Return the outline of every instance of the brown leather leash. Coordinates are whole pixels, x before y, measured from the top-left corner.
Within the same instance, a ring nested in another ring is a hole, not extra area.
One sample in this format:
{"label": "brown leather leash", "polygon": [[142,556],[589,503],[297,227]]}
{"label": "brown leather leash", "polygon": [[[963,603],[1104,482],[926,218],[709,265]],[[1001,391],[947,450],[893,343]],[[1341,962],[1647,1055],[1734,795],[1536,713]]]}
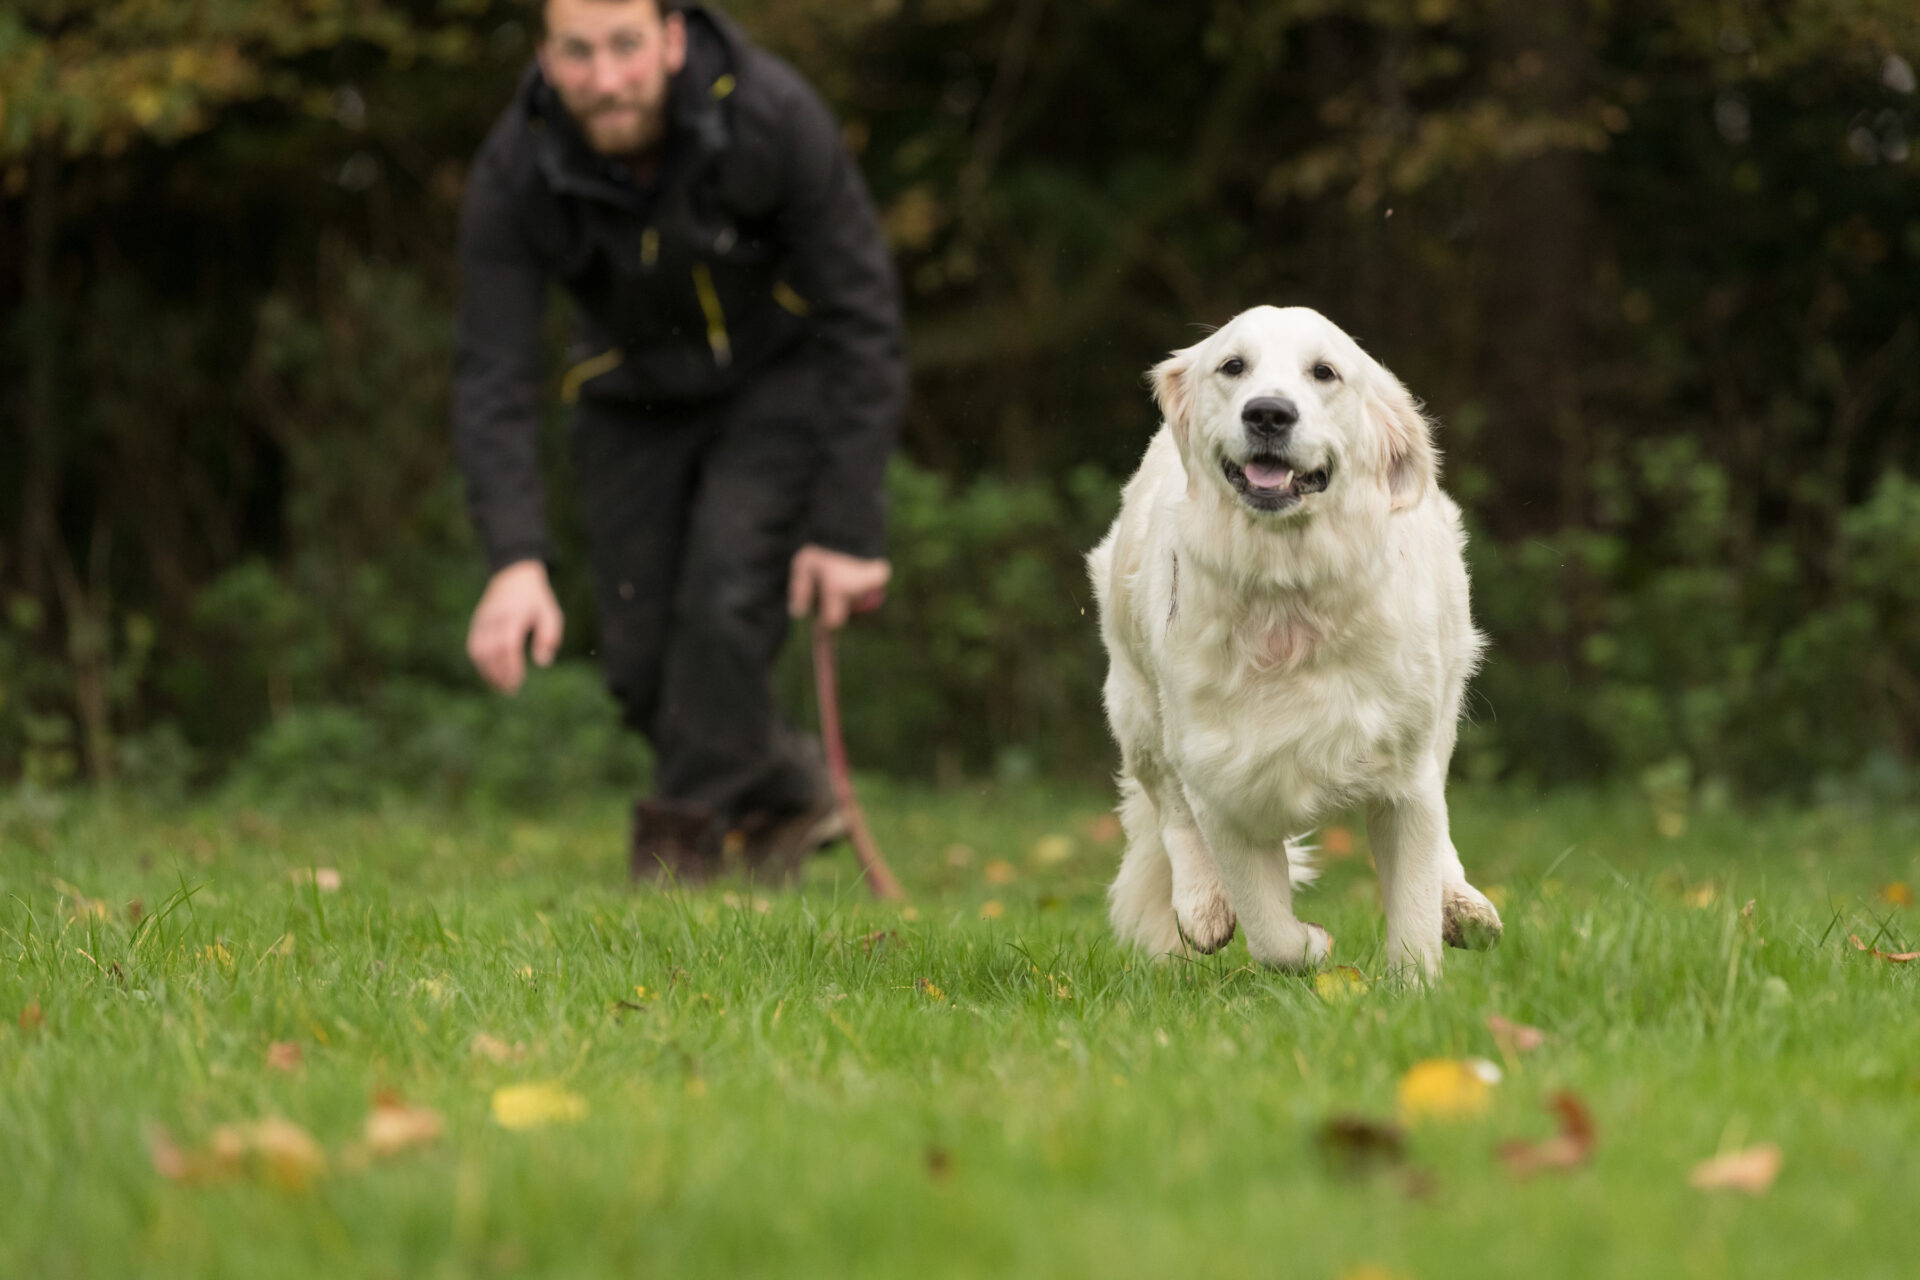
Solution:
{"label": "brown leather leash", "polygon": [[886,901],[904,901],[907,895],[885,861],[868,828],[853,791],[848,760],[841,730],[836,663],[831,629],[816,617],[812,627],[812,653],[822,739],[826,753],[831,786],[848,828],[848,835],[874,897]]}

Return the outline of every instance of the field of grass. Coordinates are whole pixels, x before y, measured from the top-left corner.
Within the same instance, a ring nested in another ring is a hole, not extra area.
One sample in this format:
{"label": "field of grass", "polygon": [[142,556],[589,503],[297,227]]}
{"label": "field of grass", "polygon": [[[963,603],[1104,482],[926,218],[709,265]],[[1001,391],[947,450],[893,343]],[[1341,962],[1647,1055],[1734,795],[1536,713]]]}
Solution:
{"label": "field of grass", "polygon": [[[1441,989],[1413,995],[1380,982],[1302,980],[1249,969],[1242,943],[1202,961],[1149,965],[1113,949],[1101,900],[1117,849],[1098,793],[934,792],[874,788],[876,830],[914,899],[905,909],[866,902],[846,852],[817,860],[794,892],[632,893],[622,880],[623,804],[607,796],[543,819],[425,809],[305,815],[0,801],[0,1277],[916,1276],[1159,1277],[1915,1276],[1920,1118],[1920,969],[1854,949],[1848,934],[1890,953],[1920,944],[1905,884],[1920,884],[1920,816],[1829,811],[1695,814],[1684,833],[1663,835],[1640,800],[1457,793],[1454,830],[1471,872],[1503,904],[1508,936],[1494,953],[1453,954]],[[1337,961],[1370,975],[1380,962],[1378,899],[1357,827],[1302,910],[1335,933]],[[1398,1117],[1397,1084],[1422,1059],[1478,1057],[1502,1069],[1478,1111]],[[1597,1140],[1572,1167],[1517,1177],[1496,1150],[1555,1132],[1546,1100],[1563,1090],[1585,1101]],[[1784,1153],[1778,1180],[1758,1195],[1688,1186],[1702,1159],[1764,1142]],[[1377,1156],[1323,1136],[1336,1116],[1377,1120]],[[1532,1051],[1495,1040],[1491,1013],[1546,1032]]]}

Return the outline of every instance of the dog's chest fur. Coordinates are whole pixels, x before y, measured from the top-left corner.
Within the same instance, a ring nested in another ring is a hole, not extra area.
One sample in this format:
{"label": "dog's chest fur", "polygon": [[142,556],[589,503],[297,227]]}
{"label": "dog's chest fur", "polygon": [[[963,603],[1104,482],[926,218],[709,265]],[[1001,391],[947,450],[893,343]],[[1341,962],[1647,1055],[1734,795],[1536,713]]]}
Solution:
{"label": "dog's chest fur", "polygon": [[[1364,608],[1314,611],[1301,597],[1283,595],[1225,604],[1213,599],[1171,611],[1161,666],[1167,751],[1178,773],[1205,803],[1253,828],[1294,831],[1315,824],[1339,806],[1392,790],[1417,767],[1439,709],[1420,681],[1404,679],[1404,660]],[[1195,596],[1210,589],[1191,576],[1182,586]]]}

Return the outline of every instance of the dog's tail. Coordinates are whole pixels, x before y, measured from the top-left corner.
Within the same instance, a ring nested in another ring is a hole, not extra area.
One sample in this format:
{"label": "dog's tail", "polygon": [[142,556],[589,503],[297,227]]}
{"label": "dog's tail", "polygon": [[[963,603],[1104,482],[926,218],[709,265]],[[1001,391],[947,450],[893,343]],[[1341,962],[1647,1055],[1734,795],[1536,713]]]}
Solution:
{"label": "dog's tail", "polygon": [[1296,836],[1288,839],[1285,846],[1291,885],[1297,890],[1311,885],[1319,878],[1320,868],[1314,855],[1318,853],[1319,847],[1305,842],[1306,836]]}

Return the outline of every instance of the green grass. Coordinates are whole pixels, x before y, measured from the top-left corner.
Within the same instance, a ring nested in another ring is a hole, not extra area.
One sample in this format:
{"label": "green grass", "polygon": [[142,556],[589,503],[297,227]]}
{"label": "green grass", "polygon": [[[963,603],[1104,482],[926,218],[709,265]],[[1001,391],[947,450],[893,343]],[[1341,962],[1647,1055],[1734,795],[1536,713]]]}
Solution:
{"label": "green grass", "polygon": [[[1103,796],[990,791],[944,794],[874,789],[877,830],[915,899],[909,911],[864,901],[847,854],[816,861],[802,890],[756,898],[734,887],[676,899],[622,884],[622,804],[602,797],[546,820],[429,810],[275,817],[228,808],[148,813],[130,804],[0,805],[0,1277],[985,1276],[1403,1276],[1911,1276],[1920,1125],[1920,966],[1883,963],[1848,946],[1849,931],[1892,951],[1920,943],[1920,920],[1875,896],[1892,881],[1920,882],[1920,822],[1912,815],[1698,813],[1683,836],[1662,839],[1639,801],[1459,793],[1454,828],[1471,870],[1505,902],[1506,942],[1489,955],[1451,954],[1443,988],[1420,996],[1377,984],[1345,1000],[1247,966],[1242,944],[1200,963],[1141,964],[1110,945],[1101,898],[1117,850],[1095,824]],[[1411,1128],[1406,1166],[1346,1177],[1321,1159],[1315,1131],[1336,1113],[1392,1119],[1399,1075],[1429,1056],[1501,1056],[1484,1022],[1494,1012],[1547,1030],[1545,1047],[1509,1061],[1484,1116]],[[178,1184],[157,1173],[147,1146],[155,1125],[197,1150],[219,1125],[272,1116],[299,1124],[328,1149],[329,1168],[304,1188],[258,1174]],[[1500,1141],[1550,1133],[1543,1099],[1564,1088],[1587,1100],[1600,1140],[1587,1166],[1517,1183],[1493,1153]],[[1304,904],[1336,937],[1336,960],[1373,970],[1382,930],[1362,839]],[[445,1115],[443,1139],[367,1165],[351,1157],[371,1100],[385,1090]],[[1690,1190],[1688,1170],[1714,1152],[1766,1140],[1785,1148],[1784,1172],[1760,1198]],[[498,1086],[557,1080],[590,1108],[580,1122],[511,1132],[489,1112]],[[475,1055],[480,1033],[526,1047],[515,1063]],[[294,884],[292,871],[337,868],[338,892]],[[302,1047],[297,1071],[267,1065],[275,1041]]]}

